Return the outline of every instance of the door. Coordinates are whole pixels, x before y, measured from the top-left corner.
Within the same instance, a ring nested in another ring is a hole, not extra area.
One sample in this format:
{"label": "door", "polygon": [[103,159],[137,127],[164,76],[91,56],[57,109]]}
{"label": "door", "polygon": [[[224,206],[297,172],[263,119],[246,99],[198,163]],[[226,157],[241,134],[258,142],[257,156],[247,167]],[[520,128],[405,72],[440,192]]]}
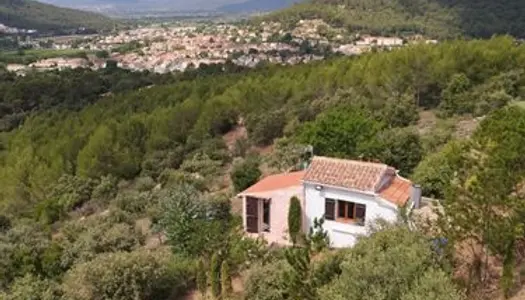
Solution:
{"label": "door", "polygon": [[257,198],[247,197],[246,200],[246,231],[249,233],[259,233],[259,202]]}

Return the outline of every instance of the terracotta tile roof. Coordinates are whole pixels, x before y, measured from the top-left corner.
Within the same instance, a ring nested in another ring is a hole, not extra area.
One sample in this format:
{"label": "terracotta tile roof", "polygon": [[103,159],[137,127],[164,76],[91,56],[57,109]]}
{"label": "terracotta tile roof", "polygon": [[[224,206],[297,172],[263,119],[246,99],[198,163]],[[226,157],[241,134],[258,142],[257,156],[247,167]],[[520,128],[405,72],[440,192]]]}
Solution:
{"label": "terracotta tile roof", "polygon": [[383,164],[368,162],[322,157],[315,156],[312,160],[303,180],[307,182],[323,184],[339,187],[353,189],[366,192],[375,192],[383,176],[387,173],[395,172],[395,170]]}
{"label": "terracotta tile roof", "polygon": [[284,173],[280,174],[272,175],[266,177],[242,192],[241,191],[240,195],[247,194],[259,193],[277,190],[291,187],[296,186],[300,186],[303,184],[301,182],[304,176],[305,172],[303,170],[298,172]]}
{"label": "terracotta tile roof", "polygon": [[400,206],[404,206],[408,201],[410,197],[412,184],[410,181],[399,177],[400,176],[395,176],[391,182],[382,189],[379,193],[381,198],[388,201]]}

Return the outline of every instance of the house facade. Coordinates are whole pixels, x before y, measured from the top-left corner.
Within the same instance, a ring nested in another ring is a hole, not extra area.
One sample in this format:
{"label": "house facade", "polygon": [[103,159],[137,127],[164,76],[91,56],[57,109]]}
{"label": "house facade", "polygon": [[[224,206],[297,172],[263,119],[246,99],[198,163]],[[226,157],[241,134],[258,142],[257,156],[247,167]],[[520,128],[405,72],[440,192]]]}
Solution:
{"label": "house facade", "polygon": [[421,189],[407,180],[398,175],[395,169],[384,164],[322,157],[314,157],[306,170],[302,172],[275,175],[265,178],[239,195],[243,200],[243,219],[246,232],[253,236],[262,236],[271,243],[288,245],[287,215],[291,196],[295,196],[301,200],[303,216],[303,229],[306,233],[313,224],[315,219],[325,219],[324,228],[328,233],[332,247],[350,247],[354,245],[358,237],[367,234],[367,227],[379,219],[393,221],[397,219],[400,207],[411,208],[418,205],[421,197]]}
{"label": "house facade", "polygon": [[304,194],[302,182],[305,172],[292,172],[294,173],[281,174],[268,176],[241,193],[243,212],[243,222],[245,231],[249,236],[265,238],[268,242],[283,245],[289,245],[287,217],[291,198],[296,197],[299,199],[303,207]]}

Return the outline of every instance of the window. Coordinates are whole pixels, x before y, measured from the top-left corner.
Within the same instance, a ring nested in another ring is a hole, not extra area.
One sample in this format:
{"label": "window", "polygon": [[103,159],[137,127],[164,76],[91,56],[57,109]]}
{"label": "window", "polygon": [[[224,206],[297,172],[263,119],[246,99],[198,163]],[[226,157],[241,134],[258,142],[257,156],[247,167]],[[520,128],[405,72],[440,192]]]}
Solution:
{"label": "window", "polygon": [[365,220],[366,214],[366,205],[358,204],[351,202],[344,201],[338,200],[337,202],[338,210],[337,221],[356,223],[363,225]]}
{"label": "window", "polygon": [[325,219],[328,220],[335,220],[335,200],[331,199],[326,199],[325,202]]}
{"label": "window", "polygon": [[359,204],[351,202],[333,199],[327,198],[325,200],[325,220],[335,220],[347,223],[355,223],[360,225],[364,225],[366,214],[366,205]]}
{"label": "window", "polygon": [[270,232],[270,200],[264,200],[263,203],[263,231],[268,232]]}

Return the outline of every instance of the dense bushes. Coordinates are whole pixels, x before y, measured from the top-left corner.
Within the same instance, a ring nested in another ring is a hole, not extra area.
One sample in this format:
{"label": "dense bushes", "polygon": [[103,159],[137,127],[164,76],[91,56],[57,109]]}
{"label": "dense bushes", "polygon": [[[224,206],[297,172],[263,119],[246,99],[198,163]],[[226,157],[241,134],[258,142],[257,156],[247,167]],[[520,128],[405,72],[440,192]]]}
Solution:
{"label": "dense bushes", "polygon": [[245,283],[245,295],[247,299],[262,300],[278,300],[287,299],[287,292],[285,289],[284,283],[286,274],[290,269],[289,265],[284,261],[279,261],[274,263],[263,265],[265,266],[256,265],[251,268],[247,276],[247,280]]}
{"label": "dense bushes", "polygon": [[423,193],[428,196],[440,199],[444,197],[447,188],[454,177],[454,173],[459,169],[462,160],[461,155],[464,150],[464,146],[461,142],[455,141],[451,141],[439,151],[434,153],[430,153],[416,168],[412,177],[413,180],[421,185],[423,189]]}
{"label": "dense bushes", "polygon": [[[413,290],[412,284],[420,278],[433,275],[439,278],[445,275],[439,272],[439,266],[435,262],[434,254],[431,249],[430,243],[426,241],[426,238],[401,227],[397,228],[393,227],[376,233],[369,238],[362,239],[348,253],[341,264],[342,272],[339,277],[324,287],[320,293],[322,299],[361,299],[366,296],[370,299],[403,299],[403,297],[412,297],[410,293],[415,293],[425,299],[436,293],[440,295],[442,290],[447,292],[446,297],[440,299],[461,299],[457,292],[450,294],[452,282],[449,277],[444,285],[436,286],[437,291],[427,290],[428,294],[424,295]],[[402,265],[397,263],[403,261]]]}
{"label": "dense bushes", "polygon": [[261,172],[259,168],[259,162],[255,158],[250,158],[245,160],[238,162],[234,165],[231,175],[232,182],[234,187],[237,192],[240,192],[244,190],[257,182],[261,176]]}
{"label": "dense bushes", "polygon": [[313,122],[307,122],[298,135],[298,141],[304,144],[308,144],[313,146],[314,153],[327,156],[360,159],[376,160],[398,168],[404,176],[410,174],[420,161],[423,154],[423,150],[418,133],[410,129],[387,128],[381,123],[375,121],[371,115],[351,108],[335,108],[319,115]]}
{"label": "dense bushes", "polygon": [[85,300],[103,298],[108,298],[117,300],[134,298],[147,300],[164,299],[171,295],[182,296],[190,281],[193,273],[192,265],[184,260],[173,256],[168,252],[156,252],[139,251],[130,253],[120,252],[98,256],[94,260],[75,266],[65,277],[63,285],[64,295],[67,299],[78,300]]}
{"label": "dense bushes", "polygon": [[245,296],[249,299],[360,299],[392,299],[418,299],[455,300],[464,299],[452,281],[450,275],[443,271],[442,266],[446,261],[437,256],[427,238],[401,225],[386,225],[382,230],[360,239],[354,248],[335,252],[321,252],[314,261],[310,259],[307,249],[293,248],[288,250],[286,260],[280,259],[262,266],[257,265],[250,269],[245,284]]}
{"label": "dense bushes", "polygon": [[249,135],[254,144],[263,146],[271,144],[275,138],[282,136],[283,130],[285,126],[286,122],[285,115],[279,111],[274,112],[266,113],[258,115],[253,115],[246,121],[246,125],[249,133]]}
{"label": "dense bushes", "polygon": [[25,276],[17,278],[10,287],[10,289],[6,292],[0,292],[0,299],[5,300],[31,299],[36,300],[59,300],[61,296],[61,292],[56,283],[52,281],[46,279],[42,279],[36,276],[30,274],[26,274]]}
{"label": "dense bushes", "polygon": [[306,124],[299,134],[299,140],[304,144],[308,144],[312,145],[316,154],[327,156],[344,157],[357,158],[363,155],[369,141],[378,133],[382,125],[369,117],[366,113],[355,110],[351,108],[336,108],[318,116],[316,120]]}
{"label": "dense bushes", "polygon": [[170,188],[162,192],[160,196],[160,205],[162,213],[160,224],[165,231],[170,245],[175,252],[192,257],[203,255],[209,255],[228,242],[228,238],[230,222],[230,208],[227,199],[208,199],[193,187],[189,185],[179,185]]}

